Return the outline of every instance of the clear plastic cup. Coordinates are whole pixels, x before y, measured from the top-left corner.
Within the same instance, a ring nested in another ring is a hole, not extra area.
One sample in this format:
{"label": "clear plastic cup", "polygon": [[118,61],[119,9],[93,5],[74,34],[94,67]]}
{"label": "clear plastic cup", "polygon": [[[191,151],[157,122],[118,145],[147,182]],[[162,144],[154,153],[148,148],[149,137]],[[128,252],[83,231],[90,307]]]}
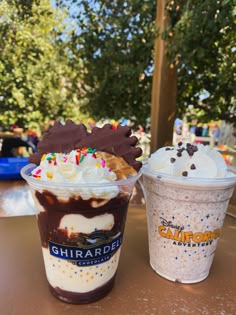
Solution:
{"label": "clear plastic cup", "polygon": [[68,303],[90,303],[103,297],[112,289],[118,265],[126,219],[127,210],[134,185],[141,174],[141,170],[137,175],[124,180],[106,183],[84,184],[63,184],[40,181],[31,176],[31,171],[36,167],[33,163],[24,167],[21,171],[21,175],[29,184],[37,211],[37,218],[41,239],[43,256],[47,278],[51,292],[58,298]]}
{"label": "clear plastic cup", "polygon": [[230,177],[209,179],[191,178],[173,176],[151,171],[148,167],[148,165],[144,165],[142,183],[146,201],[149,246],[150,264],[153,269],[161,276],[169,280],[182,283],[194,283],[199,282],[207,278],[212,263],[223,224],[229,200],[233,192],[236,181],[236,172],[231,169],[232,172]]}

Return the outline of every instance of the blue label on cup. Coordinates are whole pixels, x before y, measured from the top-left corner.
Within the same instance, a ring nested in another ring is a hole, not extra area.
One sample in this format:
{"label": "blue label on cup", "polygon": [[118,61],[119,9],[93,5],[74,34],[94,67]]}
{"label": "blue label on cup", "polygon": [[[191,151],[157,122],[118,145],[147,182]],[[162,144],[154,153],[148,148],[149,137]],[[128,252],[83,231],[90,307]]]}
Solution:
{"label": "blue label on cup", "polygon": [[89,266],[93,265],[100,264],[109,260],[120,247],[122,243],[122,235],[119,236],[106,243],[87,248],[83,247],[63,245],[55,243],[50,241],[48,242],[49,246],[50,255],[51,255],[60,259],[64,259],[66,260],[73,261],[76,265],[81,266]]}

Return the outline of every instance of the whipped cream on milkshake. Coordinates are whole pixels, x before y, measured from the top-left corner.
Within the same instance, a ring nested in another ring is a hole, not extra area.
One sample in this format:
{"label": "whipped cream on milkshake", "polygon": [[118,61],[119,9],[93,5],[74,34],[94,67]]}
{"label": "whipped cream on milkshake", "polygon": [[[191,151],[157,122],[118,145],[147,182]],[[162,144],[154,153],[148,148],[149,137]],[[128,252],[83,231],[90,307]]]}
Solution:
{"label": "whipped cream on milkshake", "polygon": [[193,145],[188,143],[179,142],[177,146],[173,147],[164,147],[160,149],[153,153],[148,161],[148,165],[150,170],[176,176],[208,178],[224,177],[227,176],[227,166],[222,156],[219,152],[207,145],[205,146],[202,144]]}

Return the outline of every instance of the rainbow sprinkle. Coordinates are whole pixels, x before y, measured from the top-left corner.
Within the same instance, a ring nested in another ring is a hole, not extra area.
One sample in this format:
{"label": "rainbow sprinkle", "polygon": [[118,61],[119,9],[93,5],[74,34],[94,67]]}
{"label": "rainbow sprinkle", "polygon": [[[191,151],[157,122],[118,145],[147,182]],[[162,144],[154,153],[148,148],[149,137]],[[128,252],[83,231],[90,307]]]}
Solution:
{"label": "rainbow sprinkle", "polygon": [[101,165],[104,169],[105,167],[105,161],[102,157],[101,161]]}
{"label": "rainbow sprinkle", "polygon": [[[37,179],[41,179],[42,171],[46,166],[46,175],[48,179],[53,179],[55,173],[58,170],[53,168],[56,167],[61,163],[73,163],[79,166],[79,165],[83,163],[84,159],[87,157],[93,158],[97,161],[96,162],[94,166],[98,168],[104,168],[106,167],[106,163],[105,159],[101,157],[102,156],[97,153],[97,150],[89,147],[89,148],[83,147],[85,148],[74,150],[67,154],[65,153],[57,153],[51,152],[43,154],[43,155],[40,162],[44,162],[32,172],[32,176]],[[46,165],[48,165],[49,169],[48,170]],[[108,171],[111,172],[110,168]]]}

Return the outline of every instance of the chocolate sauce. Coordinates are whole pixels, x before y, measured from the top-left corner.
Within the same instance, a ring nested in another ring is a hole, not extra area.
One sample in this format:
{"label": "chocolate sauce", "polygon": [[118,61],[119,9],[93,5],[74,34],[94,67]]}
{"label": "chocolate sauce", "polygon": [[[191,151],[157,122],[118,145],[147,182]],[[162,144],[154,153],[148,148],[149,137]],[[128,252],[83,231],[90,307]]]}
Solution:
{"label": "chocolate sauce", "polygon": [[[107,213],[114,215],[114,225],[110,232],[115,235],[119,232],[123,233],[124,229],[128,205],[128,198],[120,195],[108,201],[105,205],[95,208],[91,206],[91,202],[96,199],[84,200],[79,197],[75,198],[72,197],[67,201],[58,200],[57,196],[48,191],[43,191],[42,193],[37,190],[35,195],[40,205],[44,208],[44,212],[40,212],[38,215],[38,222],[41,238],[42,246],[46,248],[48,247],[48,241],[52,241],[64,245],[71,245],[71,241],[68,239],[67,232],[63,230],[58,230],[62,216],[69,214],[80,214],[87,218],[90,218]],[[95,201],[100,201],[103,199],[98,199]]]}
{"label": "chocolate sauce", "polygon": [[[119,233],[123,234],[124,230],[129,200],[130,198],[121,193],[117,196],[101,206],[95,208],[91,206],[92,202],[95,201],[99,202],[103,199],[96,199],[84,200],[79,197],[71,197],[66,201],[59,200],[57,196],[51,192],[45,190],[42,192],[36,191],[35,195],[39,203],[44,209],[44,211],[38,214],[38,222],[42,245],[44,248],[48,248],[48,241],[63,245],[76,245],[76,243],[72,244],[73,240],[73,236],[69,238],[66,230],[57,229],[59,228],[61,219],[66,215],[71,214],[80,214],[87,218],[90,218],[107,213],[114,215],[114,224],[112,228],[108,233],[111,238]],[[53,287],[49,284],[50,289],[54,296],[66,302],[80,304],[93,302],[105,296],[112,288],[114,284],[115,274],[109,281],[94,290],[83,293],[72,292],[63,290],[58,287]]]}
{"label": "chocolate sauce", "polygon": [[58,287],[54,288],[49,284],[50,291],[51,291],[53,295],[65,302],[69,303],[78,304],[82,304],[91,303],[96,301],[102,298],[111,291],[112,287],[114,286],[115,276],[115,274],[108,282],[96,289],[86,293],[81,293],[71,292],[63,290]]}

